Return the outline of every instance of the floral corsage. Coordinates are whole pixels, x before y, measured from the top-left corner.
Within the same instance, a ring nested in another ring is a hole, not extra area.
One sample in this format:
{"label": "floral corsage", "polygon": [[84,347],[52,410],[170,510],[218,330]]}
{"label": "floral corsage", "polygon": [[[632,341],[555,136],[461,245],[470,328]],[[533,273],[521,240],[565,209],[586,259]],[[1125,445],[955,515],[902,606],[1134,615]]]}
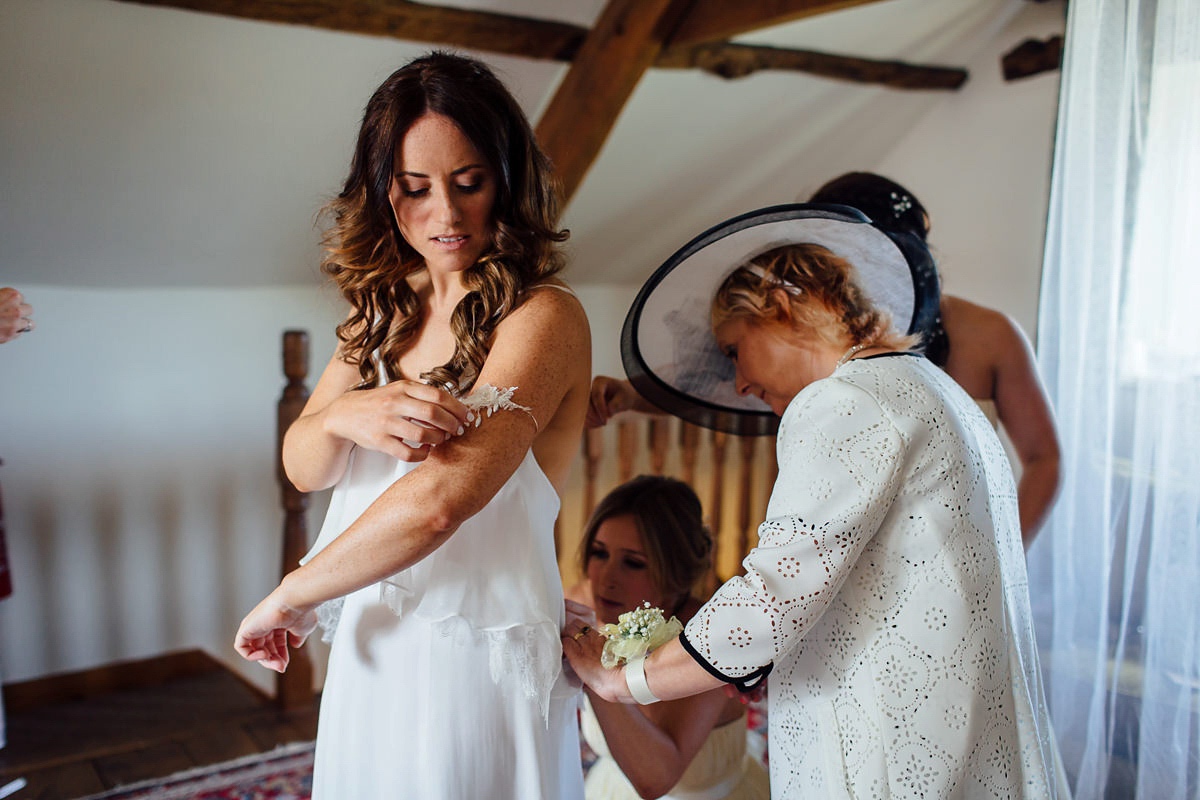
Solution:
{"label": "floral corsage", "polygon": [[682,624],[674,615],[667,621],[662,611],[646,602],[643,607],[621,614],[616,624],[606,624],[599,631],[607,638],[601,654],[601,663],[606,668],[611,669],[645,655],[674,638],[684,629]]}

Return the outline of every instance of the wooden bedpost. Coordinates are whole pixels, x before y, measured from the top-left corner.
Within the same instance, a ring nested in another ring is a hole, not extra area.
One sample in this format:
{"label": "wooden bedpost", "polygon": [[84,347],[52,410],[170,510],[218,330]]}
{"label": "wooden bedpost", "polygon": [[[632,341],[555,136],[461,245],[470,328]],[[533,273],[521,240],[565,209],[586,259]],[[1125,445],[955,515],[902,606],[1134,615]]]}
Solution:
{"label": "wooden bedpost", "polygon": [[591,515],[597,500],[597,480],[599,472],[600,463],[604,453],[604,428],[590,428],[585,430],[582,439],[582,445],[584,464],[584,492],[582,513],[580,523],[580,530],[582,531]]}
{"label": "wooden bedpost", "polygon": [[622,419],[617,423],[618,453],[618,477],[619,483],[624,483],[630,480],[634,475],[638,446],[638,421],[631,419]]}
{"label": "wooden bedpost", "polygon": [[681,419],[679,441],[682,475],[682,480],[694,488],[699,444],[700,440],[700,427]]}
{"label": "wooden bedpost", "polygon": [[[753,436],[740,437],[740,452],[741,458],[739,467],[740,479],[738,493],[737,521],[738,525],[737,551],[740,561],[751,548],[750,541],[750,533],[753,526],[752,492],[754,467],[756,459],[758,438]],[[735,572],[741,575],[744,571],[740,564]]]}
{"label": "wooden bedpost", "polygon": [[[284,511],[282,566],[281,576],[295,569],[308,547],[306,515],[309,504],[309,495],[296,489],[284,472],[282,460],[282,446],[284,434],[301,412],[310,394],[305,384],[309,366],[309,342],[307,331],[290,330],[283,333],[283,371],[287,381],[277,407],[277,438],[276,457],[277,475],[281,488],[281,500]],[[293,650],[287,671],[276,678],[276,701],[282,709],[287,710],[311,706],[313,698],[313,665],[308,649],[303,647]]]}
{"label": "wooden bedpost", "polygon": [[714,545],[712,555],[710,592],[723,582],[719,569],[719,561],[722,550],[721,543],[721,534],[723,514],[723,503],[725,492],[725,466],[726,450],[729,434],[715,430],[710,430],[710,436],[712,460],[712,471],[711,486],[708,503],[709,526],[713,537]]}
{"label": "wooden bedpost", "polygon": [[650,452],[650,470],[652,475],[665,475],[666,458],[669,445],[669,430],[670,422],[667,418],[651,417],[648,423],[648,445]]}

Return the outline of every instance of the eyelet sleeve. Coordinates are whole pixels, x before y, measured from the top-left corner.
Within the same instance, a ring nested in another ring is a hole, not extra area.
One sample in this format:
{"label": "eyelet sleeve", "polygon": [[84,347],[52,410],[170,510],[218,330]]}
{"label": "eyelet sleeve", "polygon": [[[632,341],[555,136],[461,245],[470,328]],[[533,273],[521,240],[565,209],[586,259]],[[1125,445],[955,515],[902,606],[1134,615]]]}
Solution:
{"label": "eyelet sleeve", "polygon": [[727,581],[690,621],[685,630],[686,650],[713,674],[748,691],[766,674],[777,658],[802,644],[800,640],[836,599],[840,588],[886,517],[899,490],[907,440],[870,395],[857,386],[834,378],[810,385],[791,402],[781,422],[777,443],[779,471],[767,510],[767,519],[758,527],[759,543],[742,562],[746,572]]}

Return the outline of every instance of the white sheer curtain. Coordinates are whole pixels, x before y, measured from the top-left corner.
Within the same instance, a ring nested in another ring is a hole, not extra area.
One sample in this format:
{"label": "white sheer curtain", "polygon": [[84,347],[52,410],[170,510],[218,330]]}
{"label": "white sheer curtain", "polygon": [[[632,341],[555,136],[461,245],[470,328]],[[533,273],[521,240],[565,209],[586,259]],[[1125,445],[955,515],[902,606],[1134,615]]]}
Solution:
{"label": "white sheer curtain", "polygon": [[1051,715],[1077,798],[1200,798],[1200,0],[1070,0],[1038,335],[1040,364],[1056,409],[1063,441],[1065,483],[1050,523],[1029,553],[1031,585]]}

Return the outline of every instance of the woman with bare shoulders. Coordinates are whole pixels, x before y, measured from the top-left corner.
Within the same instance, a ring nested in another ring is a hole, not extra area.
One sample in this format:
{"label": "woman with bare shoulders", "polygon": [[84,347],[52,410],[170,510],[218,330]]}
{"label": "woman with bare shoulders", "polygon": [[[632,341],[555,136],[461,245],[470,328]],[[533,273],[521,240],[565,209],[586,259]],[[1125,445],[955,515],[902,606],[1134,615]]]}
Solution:
{"label": "woman with bare shoulders", "polygon": [[[1018,498],[1023,544],[1027,549],[1048,516],[1061,481],[1059,441],[1051,405],[1039,375],[1032,347],[1020,327],[1006,314],[956,296],[943,294],[940,303],[940,318],[925,351],[930,360],[942,368],[977,401],[993,421],[1002,424],[1021,464]],[[849,172],[824,184],[809,200],[815,203],[835,203],[854,207],[886,229],[909,233],[926,241],[931,225],[930,216],[915,196],[903,186],[883,176],[868,172]]]}
{"label": "woman with bare shoulders", "polygon": [[[768,800],[769,784],[765,768],[748,753],[745,705],[719,689],[649,707],[609,702],[588,689],[581,720],[583,737],[599,757],[587,774],[586,800],[629,800],[664,797],[717,800]],[[598,503],[584,530],[577,561],[586,579],[566,592],[571,616],[590,621],[591,625],[617,624],[621,615],[649,604],[686,624],[703,604],[692,592],[708,571],[713,552],[713,538],[704,524],[700,500],[686,483],[666,476],[641,475],[615,488]]]}
{"label": "woman with bare shoulders", "polygon": [[577,446],[587,403],[590,357],[588,323],[579,301],[554,275],[561,269],[557,207],[548,165],[517,102],[490,70],[475,59],[433,52],[399,69],[380,86],[367,105],[349,177],[333,203],[325,266],[352,307],[337,331],[339,345],[302,414],[284,438],[284,466],[292,483],[306,492],[334,486],[326,522],[310,554],[243,621],[235,643],[242,656],[279,671],[319,622],[333,641],[320,713],[313,790],[315,800],[391,798],[582,797],[575,690],[562,673],[558,631],[564,621],[562,588],[553,546],[553,526],[567,469]]}

